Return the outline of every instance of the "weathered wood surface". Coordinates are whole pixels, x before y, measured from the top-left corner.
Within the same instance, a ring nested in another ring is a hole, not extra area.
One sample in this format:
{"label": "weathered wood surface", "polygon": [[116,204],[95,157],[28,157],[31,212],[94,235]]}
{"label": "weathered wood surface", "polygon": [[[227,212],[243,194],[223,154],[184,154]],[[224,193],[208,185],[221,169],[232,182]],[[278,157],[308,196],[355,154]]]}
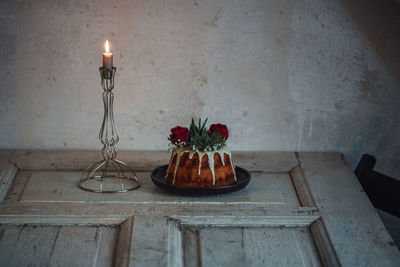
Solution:
{"label": "weathered wood surface", "polygon": [[0,150],[0,203],[3,201],[7,194],[12,184],[17,171],[17,169],[14,164],[11,163],[11,158],[14,152],[15,151],[7,150]]}
{"label": "weathered wood surface", "polygon": [[341,263],[347,266],[397,266],[400,262],[400,254],[383,225],[383,224],[353,173],[351,169],[347,167],[343,161],[342,156],[338,153],[299,153],[300,162],[309,186],[322,217],[336,253]]}
{"label": "weathered wood surface", "polygon": [[298,165],[298,161],[294,152],[269,152],[262,151],[258,152],[233,152],[232,157],[234,160],[235,164],[253,172],[267,172],[276,173],[283,172],[287,173],[289,171],[294,167]]}
{"label": "weathered wood surface", "polygon": [[169,248],[167,241],[168,241],[168,226],[166,217],[152,216],[136,216],[129,218],[121,224],[120,229],[118,243],[116,251],[115,266],[166,266]]}
{"label": "weathered wood surface", "polygon": [[8,164],[8,166],[3,169],[2,170],[0,173],[0,202],[1,204],[6,197],[13,183],[18,170],[15,166],[14,164]]}
{"label": "weathered wood surface", "polygon": [[[66,203],[22,203],[19,205],[5,205],[0,208],[0,223],[9,224],[23,224],[23,222],[37,224],[75,224],[98,225],[119,224],[126,220],[130,215],[158,215],[169,216],[173,215],[180,216],[214,216],[219,218],[222,216],[228,216],[230,220],[251,217],[268,216],[273,224],[280,224],[284,225],[292,222],[296,224],[312,221],[320,217],[319,212],[315,207],[290,207],[255,205],[207,205],[185,204],[180,205],[176,204],[170,205],[127,204],[109,203],[106,204],[100,203],[88,205],[81,203],[76,204]],[[239,221],[241,224],[245,221]]]}
{"label": "weathered wood surface", "polygon": [[199,241],[196,242],[200,247],[197,261],[201,261],[206,266],[320,266],[319,258],[314,246],[309,230],[305,227],[242,227],[238,228],[214,227],[197,229]]}
{"label": "weathered wood surface", "polygon": [[118,227],[98,227],[76,226],[33,226],[25,225],[23,226],[0,226],[0,230],[1,236],[0,241],[0,265],[3,266],[112,266],[115,255],[115,245],[118,229]]}
{"label": "weathered wood surface", "polygon": [[298,166],[294,168],[289,172],[296,190],[301,206],[306,207],[315,207],[316,205],[315,201],[313,197],[309,186],[307,182],[306,178],[302,169],[300,166]]}
{"label": "weathered wood surface", "polygon": [[253,173],[251,183],[244,189],[230,194],[201,197],[178,196],[165,191],[157,187],[152,183],[149,172],[136,173],[141,180],[142,184],[140,188],[134,191],[123,194],[109,194],[105,198],[103,194],[94,194],[91,192],[85,191],[76,186],[81,176],[81,172],[69,172],[39,171],[31,172],[23,171],[17,179],[15,189],[10,196],[9,201],[30,202],[76,202],[85,203],[89,202],[94,203],[98,202],[107,203],[141,203],[165,205],[169,204],[190,203],[220,203],[254,204],[300,206],[290,175],[283,173],[271,174],[273,173]]}
{"label": "weathered wood surface", "polygon": [[[12,155],[11,162],[14,163],[19,168],[23,170],[40,170],[44,171],[49,170],[65,171],[84,170],[90,165],[102,159],[102,155],[100,151],[93,151],[83,150],[79,151],[75,150],[18,150]],[[138,171],[149,171],[161,165],[168,164],[170,155],[167,151],[162,152],[160,151],[118,151],[118,159],[122,160],[129,164],[130,167]]]}
{"label": "weathered wood surface", "polygon": [[[247,152],[233,153],[236,164],[252,171],[252,180],[248,187],[238,192],[219,196],[193,197],[173,195],[154,186],[150,180],[150,171],[168,162],[169,154],[165,152],[120,152],[119,156],[137,170],[144,184],[140,189],[123,194],[97,194],[80,190],[77,185],[82,169],[100,157],[99,152],[87,151],[9,151],[0,155],[0,167],[15,164],[19,169],[9,193],[0,208],[0,249],[0,265],[15,266],[26,266],[32,262],[52,266],[70,263],[81,266],[207,266],[216,264],[222,266],[298,265],[309,266],[351,266],[364,265],[395,266],[400,260],[400,254],[395,248],[377,215],[350,170],[337,153],[300,153],[297,158],[294,152]],[[26,257],[16,258],[17,253],[25,253]],[[11,179],[13,175],[6,175]]]}
{"label": "weathered wood surface", "polygon": [[120,229],[116,249],[116,256],[114,262],[116,267],[117,266],[123,266],[121,267],[129,266],[130,262],[130,256],[132,244],[133,227],[134,223],[134,219],[133,217],[129,217],[120,225]]}
{"label": "weathered wood surface", "polygon": [[[340,266],[340,263],[332,243],[327,232],[324,224],[320,218],[310,225],[310,231],[311,231],[313,240],[316,245],[316,249],[319,253],[320,260],[323,266]],[[310,187],[304,174],[304,172],[301,166],[297,166],[290,171],[291,176],[298,195],[301,206],[306,207],[316,207],[317,205],[311,191]]]}
{"label": "weathered wood surface", "polygon": [[[72,150],[17,150],[12,155],[10,161],[15,164],[19,168],[23,170],[47,170],[66,171],[83,170],[93,163],[102,159],[100,151],[90,151],[84,150],[80,151]],[[291,152],[233,152],[234,163],[251,171],[278,172],[287,172],[298,164],[295,153]],[[118,151],[118,159],[124,161],[133,169],[137,171],[151,171],[157,167],[168,164],[170,157],[170,153],[166,151]]]}
{"label": "weathered wood surface", "polygon": [[319,257],[314,245],[309,226],[315,219],[307,221],[291,221],[287,219],[275,220],[269,216],[263,217],[230,218],[209,216],[201,217],[178,216],[170,219],[170,250],[171,258],[176,260],[169,266],[185,266],[201,263],[205,266],[284,266],[291,265],[316,266],[320,265]]}
{"label": "weathered wood surface", "polygon": [[340,263],[332,243],[328,233],[322,219],[315,220],[310,226],[310,230],[312,234],[313,239],[320,257],[321,263],[322,261],[323,266],[340,266]]}
{"label": "weathered wood surface", "polygon": [[166,266],[168,257],[168,252],[169,248],[168,243],[168,224],[167,217],[153,216],[135,216],[133,231],[131,238],[131,248],[129,252],[130,258],[130,262],[129,266]]}
{"label": "weathered wood surface", "polygon": [[0,226],[0,262],[2,265],[6,265],[10,259],[10,258],[13,253],[14,248],[20,235],[22,227],[24,227],[20,225],[16,226],[13,225],[11,226],[6,225],[8,226]]}
{"label": "weathered wood surface", "polygon": [[11,158],[14,153],[14,151],[10,150],[0,150],[0,172],[5,168],[8,166],[11,161]]}

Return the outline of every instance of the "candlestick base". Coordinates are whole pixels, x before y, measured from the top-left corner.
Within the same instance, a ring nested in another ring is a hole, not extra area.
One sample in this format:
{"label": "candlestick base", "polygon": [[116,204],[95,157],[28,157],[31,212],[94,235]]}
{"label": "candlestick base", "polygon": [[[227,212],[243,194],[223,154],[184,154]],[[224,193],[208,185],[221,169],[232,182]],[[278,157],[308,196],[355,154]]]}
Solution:
{"label": "candlestick base", "polygon": [[128,167],[127,164],[119,160],[113,159],[105,159],[94,164],[88,167],[82,175],[79,185],[82,189],[93,192],[112,193],[120,193],[129,191],[137,188],[140,186],[138,178],[133,170]]}
{"label": "candlestick base", "polygon": [[140,185],[139,180],[136,174],[132,169],[128,167],[126,163],[116,159],[117,153],[115,145],[119,142],[119,137],[114,123],[113,108],[113,103],[114,95],[112,91],[114,87],[114,79],[116,71],[115,66],[111,69],[100,67],[101,84],[104,90],[102,95],[104,107],[104,113],[103,122],[99,134],[99,139],[103,146],[102,152],[103,160],[89,166],[82,175],[79,184],[80,188],[88,191],[95,192],[109,193],[126,192],[138,188]]}

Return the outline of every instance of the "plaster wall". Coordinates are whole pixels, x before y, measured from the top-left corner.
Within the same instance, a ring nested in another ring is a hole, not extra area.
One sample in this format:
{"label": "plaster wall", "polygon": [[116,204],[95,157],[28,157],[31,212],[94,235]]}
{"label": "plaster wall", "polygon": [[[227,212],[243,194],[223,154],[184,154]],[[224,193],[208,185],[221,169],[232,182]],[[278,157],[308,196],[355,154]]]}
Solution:
{"label": "plaster wall", "polygon": [[378,158],[378,169],[390,175],[400,177],[400,91],[399,87],[400,53],[400,9],[397,1],[323,0],[267,0],[233,1],[223,0],[103,1],[54,0],[32,1],[1,1],[0,10],[0,94],[0,148],[71,149],[95,149],[101,147],[97,138],[103,110],[98,69],[105,38],[110,40],[117,72],[115,94],[115,118],[120,138],[119,149],[162,150],[167,148],[169,129],[177,125],[188,125],[192,117],[208,117],[211,123],[221,122],[229,126],[231,133],[229,144],[233,150],[342,151],[352,168],[364,153],[371,153]]}

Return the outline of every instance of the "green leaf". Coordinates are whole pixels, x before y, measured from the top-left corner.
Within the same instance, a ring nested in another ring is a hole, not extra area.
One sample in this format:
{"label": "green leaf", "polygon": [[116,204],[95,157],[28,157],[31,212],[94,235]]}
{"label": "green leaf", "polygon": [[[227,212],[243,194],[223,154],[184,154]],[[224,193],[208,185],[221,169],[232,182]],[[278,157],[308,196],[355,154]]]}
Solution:
{"label": "green leaf", "polygon": [[205,128],[208,120],[208,117],[202,122],[200,117],[197,125],[192,117],[191,123],[189,127],[190,140],[183,148],[187,149],[192,150],[195,145],[195,150],[204,151],[211,151],[217,149],[219,149],[225,145],[225,139],[216,132],[209,134],[209,130]]}

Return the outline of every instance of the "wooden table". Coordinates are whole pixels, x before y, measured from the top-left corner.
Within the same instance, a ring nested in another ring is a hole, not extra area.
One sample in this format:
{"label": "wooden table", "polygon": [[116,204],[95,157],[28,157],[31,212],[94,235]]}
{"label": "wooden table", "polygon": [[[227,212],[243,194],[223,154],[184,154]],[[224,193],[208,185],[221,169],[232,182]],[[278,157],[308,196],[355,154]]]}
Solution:
{"label": "wooden table", "polygon": [[400,266],[400,254],[350,168],[345,163],[339,153],[247,152],[233,153],[233,158],[237,165],[248,169],[252,174],[252,180],[244,190],[228,194],[204,197],[177,196],[163,191],[152,184],[149,174],[153,169],[168,162],[169,154],[165,152],[155,152],[121,151],[119,158],[129,163],[132,168],[138,170],[138,175],[143,184],[140,189],[122,194],[101,194],[82,191],[77,186],[82,170],[91,163],[99,159],[101,153],[90,151],[0,151],[0,201],[0,266],[48,265],[53,266],[269,266],[396,266]]}

